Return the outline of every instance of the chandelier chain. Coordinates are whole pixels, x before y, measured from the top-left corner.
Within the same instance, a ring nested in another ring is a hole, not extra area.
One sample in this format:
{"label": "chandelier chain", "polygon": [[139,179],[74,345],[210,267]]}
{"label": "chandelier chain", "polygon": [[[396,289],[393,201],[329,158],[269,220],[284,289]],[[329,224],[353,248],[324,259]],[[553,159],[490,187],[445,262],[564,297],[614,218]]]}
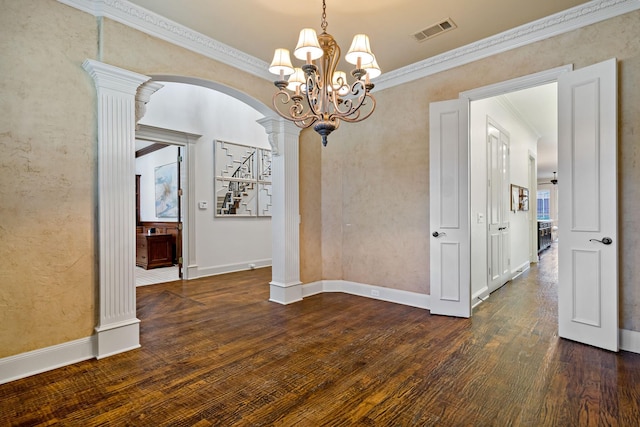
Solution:
{"label": "chandelier chain", "polygon": [[327,25],[326,16],[326,4],[325,0],[323,0],[323,9],[321,25],[323,32],[326,32]]}

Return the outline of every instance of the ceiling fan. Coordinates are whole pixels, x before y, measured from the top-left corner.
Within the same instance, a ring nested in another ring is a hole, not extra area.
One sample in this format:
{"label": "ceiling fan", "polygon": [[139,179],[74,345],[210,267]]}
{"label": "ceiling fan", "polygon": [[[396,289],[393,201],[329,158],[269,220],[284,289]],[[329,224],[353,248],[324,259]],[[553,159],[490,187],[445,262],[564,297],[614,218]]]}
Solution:
{"label": "ceiling fan", "polygon": [[557,185],[558,181],[556,174],[558,172],[553,172],[553,178],[548,182],[554,185]]}

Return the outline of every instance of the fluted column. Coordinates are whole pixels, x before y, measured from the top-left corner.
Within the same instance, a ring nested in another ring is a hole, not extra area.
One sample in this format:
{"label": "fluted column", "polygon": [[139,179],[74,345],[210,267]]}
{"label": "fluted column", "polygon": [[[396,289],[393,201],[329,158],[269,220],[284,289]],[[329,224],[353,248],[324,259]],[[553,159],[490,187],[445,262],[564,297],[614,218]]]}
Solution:
{"label": "fluted column", "polygon": [[140,347],[139,338],[139,321],[136,316],[135,269],[135,102],[136,91],[149,77],[96,61],[87,59],[82,65],[94,80],[97,91],[98,186],[99,270],[99,320],[96,328],[97,340],[96,358],[101,358]]}
{"label": "fluted column", "polygon": [[266,129],[272,149],[272,280],[270,284],[270,301],[282,304],[287,304],[302,300],[302,288],[300,278],[299,231],[300,216],[299,211],[299,137],[300,129],[291,122],[278,118],[267,117],[258,121]]}

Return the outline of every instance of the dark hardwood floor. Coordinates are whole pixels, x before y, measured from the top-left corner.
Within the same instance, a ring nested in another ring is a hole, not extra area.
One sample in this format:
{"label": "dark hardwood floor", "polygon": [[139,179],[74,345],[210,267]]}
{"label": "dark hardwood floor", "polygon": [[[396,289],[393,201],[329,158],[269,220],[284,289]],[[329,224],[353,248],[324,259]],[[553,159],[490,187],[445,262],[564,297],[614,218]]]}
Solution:
{"label": "dark hardwood floor", "polygon": [[87,361],[0,386],[0,425],[132,426],[524,426],[638,426],[640,418],[640,355],[623,351],[616,354],[561,339],[557,337],[556,254],[554,248],[543,253],[541,264],[492,294],[488,300],[475,309],[473,319],[459,319],[430,315],[428,311],[344,294],[321,294],[287,307],[268,302],[269,268],[188,281],[137,288],[142,348],[105,359]]}

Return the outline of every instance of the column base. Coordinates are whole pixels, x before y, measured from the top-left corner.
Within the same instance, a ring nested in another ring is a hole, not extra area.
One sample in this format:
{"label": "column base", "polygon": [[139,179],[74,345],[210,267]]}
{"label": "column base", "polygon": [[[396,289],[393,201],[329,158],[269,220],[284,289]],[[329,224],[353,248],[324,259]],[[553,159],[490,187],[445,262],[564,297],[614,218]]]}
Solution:
{"label": "column base", "polygon": [[97,335],[95,354],[96,354],[96,359],[100,359],[141,347],[139,340],[140,333],[139,328],[140,319],[135,318],[133,319],[117,323],[100,326],[95,328]]}
{"label": "column base", "polygon": [[300,282],[286,284],[275,282],[270,282],[270,296],[269,301],[285,305],[301,301],[303,299],[302,288],[302,283]]}

